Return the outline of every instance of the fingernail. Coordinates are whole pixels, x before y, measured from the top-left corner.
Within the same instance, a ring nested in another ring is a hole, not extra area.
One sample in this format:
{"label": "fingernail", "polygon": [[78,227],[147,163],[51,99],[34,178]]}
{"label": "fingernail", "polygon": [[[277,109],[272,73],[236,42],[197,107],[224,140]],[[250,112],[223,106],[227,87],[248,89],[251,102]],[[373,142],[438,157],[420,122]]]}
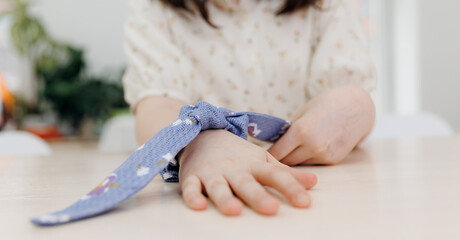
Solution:
{"label": "fingernail", "polygon": [[262,200],[260,203],[260,207],[265,209],[266,208],[272,208],[278,204],[277,202],[272,199],[267,199],[269,198]]}
{"label": "fingernail", "polygon": [[262,214],[271,215],[276,214],[277,211],[279,207],[279,202],[275,200],[271,199],[265,199],[260,203],[259,210]]}
{"label": "fingernail", "polygon": [[199,197],[195,197],[191,199],[191,203],[194,207],[195,206],[199,203],[201,199]]}
{"label": "fingernail", "polygon": [[296,203],[300,205],[307,205],[309,201],[308,195],[304,192],[300,192],[296,197]]}

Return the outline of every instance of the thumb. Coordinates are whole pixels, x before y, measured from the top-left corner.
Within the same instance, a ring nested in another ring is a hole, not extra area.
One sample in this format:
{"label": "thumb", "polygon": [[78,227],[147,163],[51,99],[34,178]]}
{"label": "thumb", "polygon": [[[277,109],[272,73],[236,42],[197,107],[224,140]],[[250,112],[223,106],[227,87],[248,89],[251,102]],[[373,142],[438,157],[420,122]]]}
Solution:
{"label": "thumb", "polygon": [[296,149],[299,145],[299,144],[294,136],[294,131],[292,131],[292,126],[284,135],[267,150],[275,159],[280,160],[287,156],[290,153]]}

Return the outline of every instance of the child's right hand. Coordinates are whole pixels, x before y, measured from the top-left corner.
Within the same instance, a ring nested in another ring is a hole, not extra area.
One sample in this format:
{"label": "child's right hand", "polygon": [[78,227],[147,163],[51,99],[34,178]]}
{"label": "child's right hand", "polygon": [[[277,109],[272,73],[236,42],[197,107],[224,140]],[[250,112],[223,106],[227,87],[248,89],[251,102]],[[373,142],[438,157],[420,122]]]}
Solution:
{"label": "child's right hand", "polygon": [[207,205],[207,200],[203,194],[204,192],[224,215],[238,215],[242,210],[243,202],[261,214],[270,215],[276,214],[279,207],[279,200],[267,191],[262,185],[274,188],[286,197],[293,206],[300,208],[306,208],[310,206],[310,198],[306,190],[311,188],[316,184],[317,180],[314,174],[293,169],[280,163],[264,149],[241,138],[225,130],[207,130],[199,134],[197,138],[185,148],[179,160],[180,166],[180,185],[185,203],[193,210],[205,210]]}

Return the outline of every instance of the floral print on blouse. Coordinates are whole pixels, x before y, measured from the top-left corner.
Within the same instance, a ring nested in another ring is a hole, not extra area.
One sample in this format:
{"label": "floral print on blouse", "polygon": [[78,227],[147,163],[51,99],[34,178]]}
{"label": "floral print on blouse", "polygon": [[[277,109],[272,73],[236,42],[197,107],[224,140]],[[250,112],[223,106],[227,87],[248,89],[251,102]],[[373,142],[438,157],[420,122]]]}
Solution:
{"label": "floral print on blouse", "polygon": [[202,100],[237,111],[253,111],[270,114],[283,118],[288,119],[307,101],[323,91],[346,84],[358,84],[370,92],[375,85],[373,65],[368,50],[367,36],[364,32],[356,9],[346,0],[325,0],[320,8],[312,8],[300,10],[288,15],[278,16],[274,14],[284,1],[272,0],[211,0],[208,6],[211,21],[219,28],[211,28],[200,16],[179,10],[175,10],[163,4],[158,0],[130,0],[130,16],[125,27],[125,49],[128,61],[128,68],[124,77],[125,97],[134,109],[138,102],[147,96],[166,96],[178,99],[190,104]]}

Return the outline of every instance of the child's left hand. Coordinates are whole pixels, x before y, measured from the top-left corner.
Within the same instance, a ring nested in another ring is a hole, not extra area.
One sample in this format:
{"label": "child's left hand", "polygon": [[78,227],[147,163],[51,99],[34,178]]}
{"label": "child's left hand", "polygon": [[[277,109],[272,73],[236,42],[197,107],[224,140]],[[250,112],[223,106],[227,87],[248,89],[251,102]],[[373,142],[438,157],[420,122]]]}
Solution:
{"label": "child's left hand", "polygon": [[343,86],[322,93],[317,96],[305,104],[299,111],[294,118],[293,124],[284,136],[277,141],[268,151],[270,153],[281,162],[287,165],[328,164],[335,164],[341,161],[351,152],[353,148],[369,134],[373,128],[375,116],[375,110],[373,102],[369,94],[361,88],[356,86]]}

